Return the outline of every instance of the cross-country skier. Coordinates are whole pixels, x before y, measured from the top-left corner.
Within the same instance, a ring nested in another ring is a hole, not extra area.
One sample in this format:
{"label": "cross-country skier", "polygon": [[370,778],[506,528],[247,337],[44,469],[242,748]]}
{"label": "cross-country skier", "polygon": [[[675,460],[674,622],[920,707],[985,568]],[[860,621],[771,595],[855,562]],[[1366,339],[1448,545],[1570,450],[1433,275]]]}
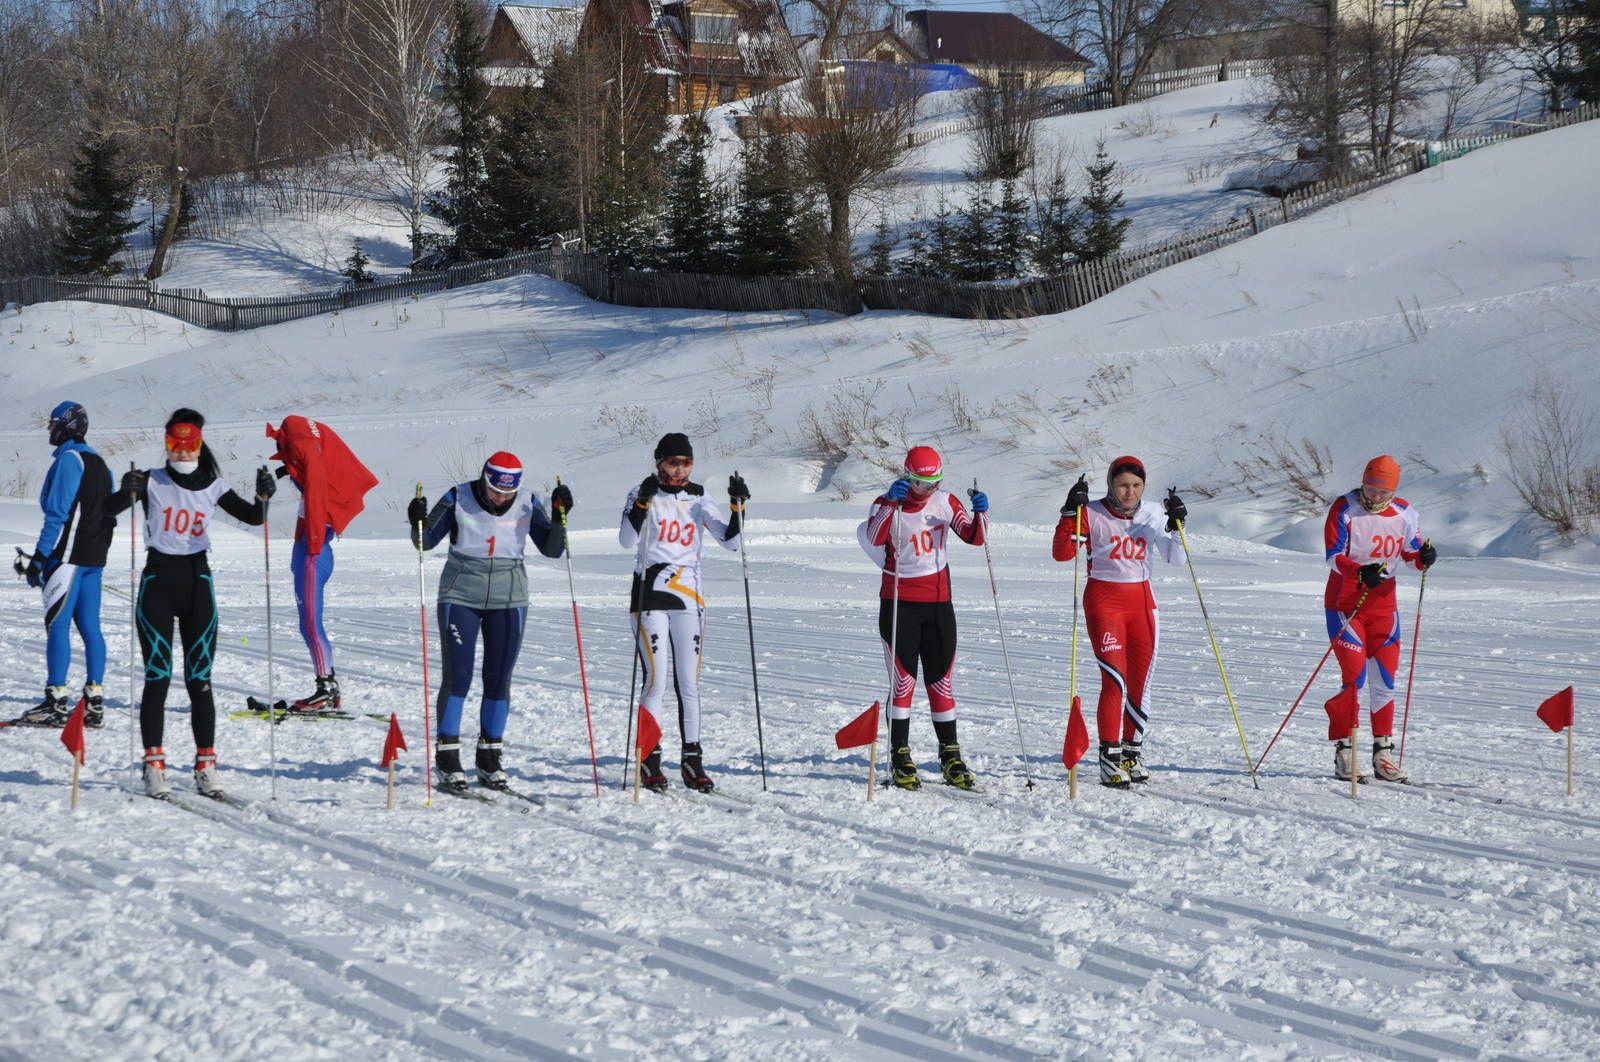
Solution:
{"label": "cross-country skier", "polygon": [[448,535],[451,549],[439,582],[438,617],[443,672],[438,693],[435,762],[441,790],[463,793],[468,783],[460,758],[460,732],[465,699],[470,689],[480,632],[484,643],[482,670],[483,687],[475,761],[477,784],[492,789],[508,789],[509,781],[502,765],[503,739],[509,713],[510,682],[522,640],[529,597],[524,556],[529,538],[544,557],[560,557],[567,546],[559,514],[572,509],[573,498],[568,486],[559,483],[550,496],[554,522],[533,490],[522,492],[523,466],[515,455],[502,451],[488,457],[477,479],[450,488],[430,510],[424,497],[413,498],[407,512],[413,544],[430,550]]}
{"label": "cross-country skier", "polygon": [[315,676],[315,691],[290,705],[292,712],[337,712],[341,707],[340,691],[324,619],[325,588],[334,570],[333,541],[363,509],[363,496],[379,482],[329,426],[300,415],[287,416],[278,429],[269,424],[265,434],[278,444],[270,459],[283,461],[276,475],[288,477],[301,494],[290,562],[301,632],[310,654]]}
{"label": "cross-country skier", "polygon": [[140,580],[135,615],[145,670],[140,712],[146,794],[157,798],[169,794],[163,743],[165,705],[174,664],[172,636],[175,622],[184,646],[184,673],[196,750],[194,777],[197,791],[214,798],[222,796],[215,751],[215,706],[210,680],[218,645],[218,617],[213,576],[207,558],[210,526],[217,509],[247,525],[260,526],[266,516],[263,502],[276,492],[273,477],[264,467],[257,472],[254,501],[246,502],[221,477],[218,463],[203,437],[204,417],[187,408],[175,411],[166,424],[164,465],[153,469],[125,472],[120,489],[111,499],[108,510],[114,515],[142,500],[147,558]]}
{"label": "cross-country skier", "polygon": [[[1381,454],[1366,465],[1360,486],[1333,501],[1324,528],[1325,555],[1330,569],[1324,602],[1327,627],[1342,676],[1341,693],[1367,690],[1373,739],[1372,765],[1375,776],[1384,781],[1407,781],[1393,750],[1394,685],[1401,649],[1401,633],[1396,594],[1396,571],[1403,564],[1424,572],[1438,557],[1431,543],[1420,540],[1418,512],[1396,493],[1402,471],[1393,457]],[[1335,778],[1350,779],[1350,743],[1347,737],[1335,743]]]}
{"label": "cross-country skier", "polygon": [[[688,436],[675,432],[662,436],[653,452],[657,468],[626,496],[619,529],[620,545],[637,550],[630,605],[644,677],[641,704],[659,719],[670,657],[681,739],[680,773],[686,787],[709,793],[715,785],[704,769],[699,684],[705,605],[702,589],[701,556],[707,534],[728,551],[738,551],[744,502],[751,496],[741,476],[729,477],[730,515],[725,519],[719,505],[706,495],[704,487],[689,480],[695,459]],[[667,788],[659,744],[641,761],[642,784],[658,792]]]}
{"label": "cross-country skier", "polygon": [[871,504],[868,517],[858,528],[858,541],[866,553],[883,569],[880,587],[879,629],[884,643],[885,661],[895,683],[890,708],[891,781],[901,788],[915,790],[921,785],[909,746],[911,706],[920,661],[938,747],[944,782],[966,790],[975,787],[975,778],[961,756],[951,673],[958,644],[945,541],[950,532],[975,547],[984,544],[989,503],[984,492],[973,493],[971,516],[954,494],[938,486],[943,474],[942,459],[934,447],[912,446],[905,459],[902,476]]}
{"label": "cross-country skier", "polygon": [[112,492],[112,480],[104,460],[84,441],[89,421],[85,409],[77,402],[63,401],[50,413],[49,442],[56,448],[39,497],[45,520],[31,559],[24,561],[19,555],[17,567],[31,587],[42,589],[47,640],[47,679],[43,701],[17,719],[19,725],[63,727],[73,708],[66,683],[71,659],[70,629],[75,624],[85,646],[85,726],[100,727],[103,721],[103,679],[107,651],[100,627],[101,578],[116,523],[105,507]]}
{"label": "cross-country skier", "polygon": [[1119,456],[1109,465],[1105,498],[1090,502],[1087,480],[1082,475],[1070,490],[1053,538],[1052,555],[1057,562],[1072,562],[1080,545],[1073,537],[1081,514],[1089,571],[1083,598],[1084,616],[1102,679],[1097,711],[1102,785],[1118,788],[1149,780],[1150,773],[1142,759],[1142,746],[1149,722],[1149,690],[1159,643],[1158,611],[1150,583],[1155,557],[1177,565],[1186,561],[1176,525],[1187,518],[1187,508],[1174,492],[1163,502],[1164,512],[1143,501],[1147,469],[1137,457]]}

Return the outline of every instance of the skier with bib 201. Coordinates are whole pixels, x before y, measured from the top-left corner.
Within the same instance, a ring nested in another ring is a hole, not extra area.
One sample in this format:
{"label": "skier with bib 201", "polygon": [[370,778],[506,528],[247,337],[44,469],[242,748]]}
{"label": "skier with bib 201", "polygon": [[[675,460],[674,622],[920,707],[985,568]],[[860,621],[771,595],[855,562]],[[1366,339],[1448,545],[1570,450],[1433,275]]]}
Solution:
{"label": "skier with bib 201", "polygon": [[[1149,582],[1157,555],[1170,564],[1182,564],[1186,560],[1176,525],[1187,518],[1187,508],[1174,492],[1163,503],[1163,511],[1143,501],[1147,470],[1138,457],[1122,456],[1109,464],[1106,497],[1091,502],[1086,478],[1081,476],[1069,492],[1053,538],[1052,557],[1059,562],[1072,562],[1080,546],[1087,550],[1088,572],[1083,598],[1084,617],[1102,680],[1097,709],[1101,783],[1117,789],[1150,780],[1142,749],[1149,722],[1149,691],[1159,644],[1158,608]],[[1075,535],[1080,519],[1084,540],[1081,545]]]}
{"label": "skier with bib 201", "polygon": [[429,550],[448,536],[450,551],[439,581],[438,616],[442,669],[437,708],[435,764],[441,789],[458,794],[466,791],[468,781],[460,760],[460,733],[465,700],[470,688],[480,633],[484,644],[482,667],[483,688],[475,760],[477,784],[492,789],[507,790],[510,783],[502,765],[503,739],[509,714],[510,681],[521,646],[529,598],[525,561],[526,543],[531,539],[542,556],[561,557],[567,544],[560,514],[573,508],[570,488],[559,483],[550,495],[554,522],[533,490],[522,491],[523,467],[516,455],[502,451],[488,457],[477,479],[450,488],[430,510],[424,497],[412,499],[406,512],[413,545]]}
{"label": "skier with bib 201", "polygon": [[958,638],[945,542],[951,532],[967,544],[983,546],[987,525],[988,497],[982,492],[973,492],[971,516],[955,495],[939,486],[943,473],[942,460],[935,448],[923,445],[910,448],[900,477],[872,503],[867,519],[858,527],[858,541],[865,552],[884,570],[880,582],[879,630],[884,643],[885,661],[894,683],[890,707],[891,782],[900,788],[916,790],[921,784],[909,745],[911,706],[920,663],[938,745],[942,776],[947,784],[963,789],[974,789],[976,782],[960,751],[952,676]]}
{"label": "skier with bib 201", "polygon": [[18,717],[19,725],[58,727],[65,725],[74,706],[66,684],[71,660],[71,628],[75,625],[84,644],[86,676],[83,692],[86,727],[100,727],[103,722],[103,688],[106,648],[100,625],[102,576],[116,522],[106,509],[112,490],[112,478],[103,459],[85,441],[89,419],[83,405],[64,400],[51,411],[48,440],[56,448],[39,497],[45,520],[30,560],[19,556],[16,567],[31,586],[42,590],[46,635],[47,680],[43,702]]}
{"label": "skier with bib 201", "polygon": [[196,750],[194,778],[198,792],[217,799],[223,795],[216,764],[214,699],[210,680],[218,645],[218,617],[213,576],[207,560],[210,524],[218,509],[246,525],[261,526],[265,517],[264,501],[276,491],[274,479],[264,467],[257,472],[254,502],[245,502],[222,477],[216,460],[202,433],[204,418],[192,409],[179,409],[166,424],[164,465],[150,470],[129,470],[107,508],[113,516],[142,500],[147,557],[136,601],[136,622],[145,668],[139,718],[144,748],[144,779],[147,795],[164,798],[169,792],[163,744],[165,706],[174,664],[172,636],[175,623],[184,646],[184,673]]}
{"label": "skier with bib 201", "polygon": [[[751,496],[743,480],[735,474],[729,480],[730,515],[725,519],[718,504],[706,495],[704,487],[689,480],[695,460],[689,438],[674,431],[661,437],[654,451],[655,470],[627,494],[619,528],[619,544],[637,551],[629,606],[634,619],[636,646],[644,671],[641,704],[659,719],[669,664],[677,700],[681,743],[680,774],[686,787],[707,793],[715,787],[704,768],[699,683],[705,607],[701,576],[701,556],[707,534],[726,550],[738,551],[744,502]],[[641,760],[641,785],[662,792],[668,784],[661,765],[660,744]]]}
{"label": "skier with bib 201", "polygon": [[[1381,454],[1366,465],[1360,486],[1333,501],[1324,528],[1325,554],[1330,571],[1324,595],[1325,620],[1341,673],[1341,691],[1358,697],[1363,688],[1367,689],[1373,738],[1372,761],[1374,776],[1385,781],[1408,781],[1393,749],[1394,687],[1401,650],[1401,632],[1396,593],[1396,573],[1401,565],[1425,572],[1438,558],[1434,547],[1420,538],[1418,512],[1396,493],[1402,471],[1393,457]],[[1350,780],[1351,745],[1348,737],[1335,742],[1335,778]]]}

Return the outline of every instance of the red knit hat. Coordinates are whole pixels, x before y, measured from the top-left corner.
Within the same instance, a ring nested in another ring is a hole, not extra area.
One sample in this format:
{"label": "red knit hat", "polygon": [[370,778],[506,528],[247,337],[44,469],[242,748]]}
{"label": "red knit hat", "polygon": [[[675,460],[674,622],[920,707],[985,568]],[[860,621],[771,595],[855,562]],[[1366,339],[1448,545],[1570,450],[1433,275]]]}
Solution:
{"label": "red knit hat", "polygon": [[1107,487],[1109,491],[1116,476],[1124,472],[1134,472],[1142,481],[1147,479],[1145,467],[1138,458],[1130,455],[1123,455],[1113,460],[1109,466],[1107,476]]}
{"label": "red knit hat", "polygon": [[1382,490],[1393,491],[1398,489],[1401,476],[1401,468],[1394,458],[1388,455],[1381,455],[1370,460],[1364,470],[1362,482],[1364,486],[1369,486]]}

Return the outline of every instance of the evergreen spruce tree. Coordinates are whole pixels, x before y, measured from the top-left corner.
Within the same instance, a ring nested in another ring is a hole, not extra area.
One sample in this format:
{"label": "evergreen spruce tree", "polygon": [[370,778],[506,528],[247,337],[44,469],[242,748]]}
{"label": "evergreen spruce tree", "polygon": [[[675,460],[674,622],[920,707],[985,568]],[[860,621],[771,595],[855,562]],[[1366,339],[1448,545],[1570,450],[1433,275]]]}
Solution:
{"label": "evergreen spruce tree", "polygon": [[997,276],[997,264],[994,246],[994,220],[995,210],[987,184],[977,184],[966,207],[962,210],[955,237],[955,279],[978,282],[994,280]]}
{"label": "evergreen spruce tree", "polygon": [[1115,172],[1117,164],[1107,156],[1104,141],[1099,141],[1095,159],[1087,168],[1088,186],[1082,198],[1083,223],[1075,250],[1081,260],[1094,261],[1115,253],[1121,247],[1131,219],[1116,219],[1115,214],[1123,206],[1123,195],[1118,187],[1120,181]]}
{"label": "evergreen spruce tree", "polygon": [[491,206],[487,190],[486,153],[491,130],[486,87],[482,77],[484,38],[479,30],[477,7],[469,0],[454,0],[451,10],[449,35],[445,43],[441,74],[444,100],[454,113],[454,125],[446,139],[451,148],[444,158],[447,176],[443,195],[430,200],[429,209],[454,228],[453,247],[458,257],[471,258],[495,257],[500,251],[491,222]]}
{"label": "evergreen spruce tree", "polygon": [[869,247],[868,260],[866,271],[868,275],[885,277],[892,275],[891,255],[893,248],[893,241],[886,214],[880,211],[873,242]]}
{"label": "evergreen spruce tree", "polygon": [[1069,191],[1065,173],[1058,170],[1053,175],[1042,199],[1035,204],[1037,224],[1033,250],[1034,265],[1039,273],[1048,276],[1061,274],[1075,258],[1081,217]]}
{"label": "evergreen spruce tree", "polygon": [[121,164],[119,146],[112,137],[91,130],[80,144],[66,199],[68,208],[66,226],[56,245],[57,271],[70,275],[116,276],[123,265],[115,257],[124,248],[127,235],[139,226],[129,216],[134,200],[134,178]]}
{"label": "evergreen spruce tree", "polygon": [[341,275],[347,278],[354,284],[371,284],[377,279],[367,268],[370,263],[370,258],[366,255],[359,239],[352,239],[352,253],[345,261],[345,268],[341,271]]}
{"label": "evergreen spruce tree", "polygon": [[1028,204],[1018,191],[1014,180],[1008,179],[1001,182],[1001,198],[995,208],[993,230],[993,257],[996,276],[1001,279],[1019,277],[1027,270],[1030,258],[1031,240],[1027,222]]}
{"label": "evergreen spruce tree", "polygon": [[802,236],[808,215],[790,179],[788,142],[782,134],[767,132],[744,142],[738,186],[738,201],[731,223],[732,269],[742,275],[788,275],[801,271],[804,266]]}
{"label": "evergreen spruce tree", "polygon": [[959,228],[946,201],[941,194],[927,238],[926,276],[939,279],[954,279],[957,275],[960,252],[958,246]]}
{"label": "evergreen spruce tree", "polygon": [[913,223],[907,231],[906,238],[908,252],[900,260],[895,271],[898,276],[919,277],[928,276],[927,249],[927,239],[921,225]]}
{"label": "evergreen spruce tree", "polygon": [[486,156],[485,196],[493,229],[506,251],[525,251],[544,247],[552,235],[577,227],[577,214],[571,202],[555,190],[563,186],[557,134],[558,106],[544,90],[525,85],[494,122]]}
{"label": "evergreen spruce tree", "polygon": [[706,122],[696,114],[685,119],[681,132],[670,148],[664,203],[659,260],[665,270],[684,273],[718,273],[726,271],[728,237],[726,211],[720,184],[710,173],[709,158],[711,131]]}

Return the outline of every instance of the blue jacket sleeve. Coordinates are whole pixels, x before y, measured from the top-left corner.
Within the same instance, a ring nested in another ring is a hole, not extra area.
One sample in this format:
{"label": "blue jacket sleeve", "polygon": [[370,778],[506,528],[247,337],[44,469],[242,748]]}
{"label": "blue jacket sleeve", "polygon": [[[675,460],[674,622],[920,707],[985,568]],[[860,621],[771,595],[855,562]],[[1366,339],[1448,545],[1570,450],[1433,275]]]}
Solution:
{"label": "blue jacket sleeve", "polygon": [[44,524],[36,546],[37,552],[48,558],[59,543],[77,496],[83,477],[83,460],[76,452],[68,450],[58,456],[47,474],[41,497],[41,505],[44,515]]}
{"label": "blue jacket sleeve", "polygon": [[551,521],[542,502],[534,495],[532,517],[528,534],[542,555],[554,558],[562,555],[566,548],[565,530]]}
{"label": "blue jacket sleeve", "polygon": [[432,549],[447,536],[453,537],[456,528],[455,517],[456,490],[452,488],[439,498],[423,523],[423,540],[418,542],[416,525],[411,525],[411,536],[413,543],[426,550]]}

